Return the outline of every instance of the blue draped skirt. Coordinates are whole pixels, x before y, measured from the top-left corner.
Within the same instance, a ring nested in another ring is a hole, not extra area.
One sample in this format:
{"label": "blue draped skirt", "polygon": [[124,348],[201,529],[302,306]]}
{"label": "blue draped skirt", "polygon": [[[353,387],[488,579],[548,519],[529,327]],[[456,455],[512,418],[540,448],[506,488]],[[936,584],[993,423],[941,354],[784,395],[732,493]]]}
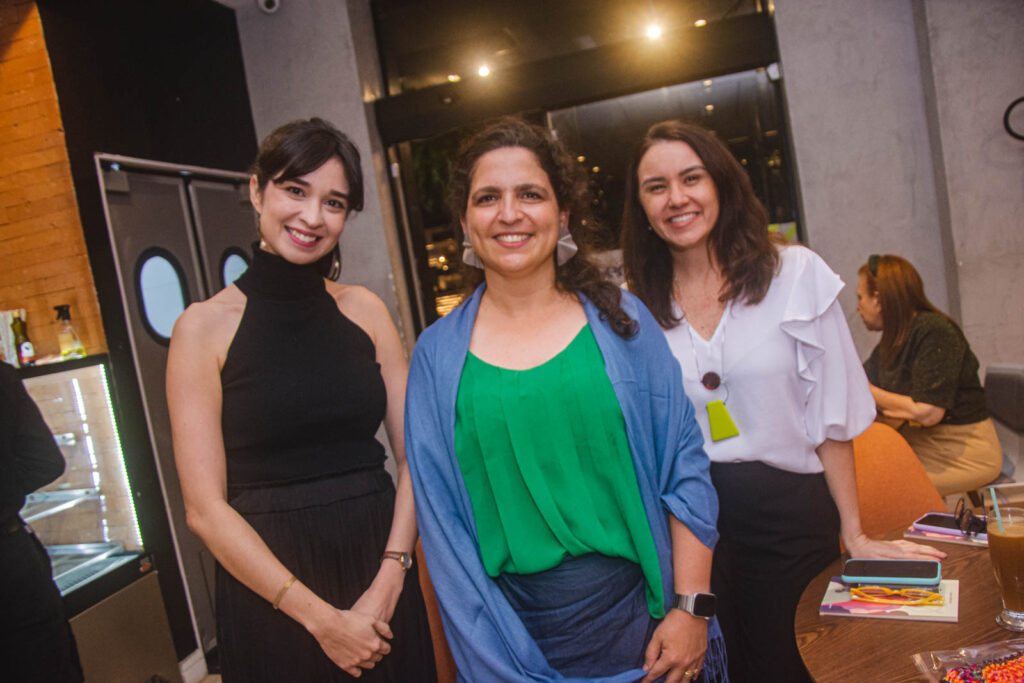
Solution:
{"label": "blue draped skirt", "polygon": [[[522,575],[505,573],[494,579],[553,669],[565,677],[583,678],[608,676],[642,667],[645,650],[658,623],[649,613],[645,595],[646,585],[640,566],[632,561],[595,554],[567,558],[557,567],[540,573]],[[724,680],[723,648],[719,637],[713,646],[710,642],[701,681]]]}

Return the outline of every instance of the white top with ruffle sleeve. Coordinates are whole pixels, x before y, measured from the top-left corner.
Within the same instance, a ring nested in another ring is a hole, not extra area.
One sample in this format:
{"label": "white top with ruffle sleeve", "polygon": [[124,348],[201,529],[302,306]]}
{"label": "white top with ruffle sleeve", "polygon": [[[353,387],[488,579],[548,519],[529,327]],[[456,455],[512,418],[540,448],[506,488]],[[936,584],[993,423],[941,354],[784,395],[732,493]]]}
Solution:
{"label": "white top with ruffle sleeve", "polygon": [[[875,404],[837,297],[844,284],[819,256],[803,246],[792,245],[780,248],[780,266],[763,301],[752,306],[735,302],[729,303],[710,341],[702,339],[685,320],[665,333],[672,351],[682,366],[684,390],[693,402],[710,460],[721,463],[759,461],[783,470],[800,473],[816,473],[824,470],[815,450],[825,439],[848,440],[864,431],[875,418]],[[712,442],[706,403],[722,399],[740,434]],[[710,371],[718,373],[723,383],[712,391],[701,385],[700,376]]]}

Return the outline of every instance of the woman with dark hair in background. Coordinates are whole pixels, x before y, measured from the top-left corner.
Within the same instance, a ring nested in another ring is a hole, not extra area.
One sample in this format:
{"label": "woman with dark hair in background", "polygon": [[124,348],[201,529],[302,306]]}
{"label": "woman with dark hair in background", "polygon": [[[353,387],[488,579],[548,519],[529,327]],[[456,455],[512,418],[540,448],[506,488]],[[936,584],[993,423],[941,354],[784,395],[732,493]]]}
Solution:
{"label": "woman with dark hair in background", "polygon": [[861,531],[851,441],[873,421],[874,406],[837,297],[843,283],[816,254],[801,246],[784,246],[769,233],[767,213],[756,197],[745,171],[714,133],[694,124],[667,120],[651,127],[638,147],[628,173],[623,228],[624,268],[629,288],[652,310],[682,368],[685,391],[694,402],[711,462],[711,476],[720,501],[718,528],[721,536],[712,564],[712,590],[719,595],[721,621],[728,651],[730,679],[737,682],[810,680],[795,644],[793,617],[805,584],[839,555],[839,535],[851,555],[859,557],[938,557],[941,552],[912,543],[871,541]]}
{"label": "woman with dark hair in background", "polygon": [[[402,420],[407,365],[396,329],[383,302],[366,289],[324,279],[338,268],[338,242],[350,213],[362,209],[363,185],[359,153],[349,139],[327,122],[317,118],[284,124],[264,140],[251,173],[250,196],[259,218],[260,241],[249,269],[234,283],[206,301],[191,305],[175,324],[168,358],[167,387],[175,453],[189,524],[218,560],[216,600],[218,647],[224,682],[372,680],[400,683],[435,680],[431,641],[416,571],[409,571],[416,535],[411,486],[404,458]],[[385,449],[374,437],[383,419],[398,469],[398,492],[384,468]]]}
{"label": "woman with dark hair in background", "polygon": [[413,354],[407,400],[407,445],[425,554],[461,678],[470,681],[549,681],[553,680],[654,681],[724,680],[724,661],[708,582],[717,506],[691,405],[683,395],[679,370],[654,319],[634,297],[608,282],[575,248],[587,207],[585,174],[569,153],[543,128],[504,118],[465,141],[454,164],[450,203],[465,236],[463,263],[482,270],[484,282],[467,301],[422,333]]}
{"label": "woman with dark hair in background", "polygon": [[979,379],[979,363],[960,328],[927,300],[920,275],[909,261],[894,255],[873,255],[859,270],[858,311],[867,329],[882,332],[881,340],[863,366],[871,383],[870,390],[883,420],[893,423],[912,447],[941,495],[945,496],[978,488],[993,481],[1001,472],[1002,454],[995,428],[988,414],[984,392]]}

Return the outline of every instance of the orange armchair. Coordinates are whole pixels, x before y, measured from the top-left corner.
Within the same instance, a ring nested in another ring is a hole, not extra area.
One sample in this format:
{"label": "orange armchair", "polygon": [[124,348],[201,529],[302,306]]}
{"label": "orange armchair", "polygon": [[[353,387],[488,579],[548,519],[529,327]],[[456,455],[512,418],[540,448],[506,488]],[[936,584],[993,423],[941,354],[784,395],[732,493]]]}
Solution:
{"label": "orange armchair", "polygon": [[888,531],[909,525],[924,513],[948,510],[945,502],[931,482],[916,455],[904,438],[895,429],[876,421],[864,433],[853,439],[853,444],[862,531],[870,537],[876,537]]}
{"label": "orange armchair", "polygon": [[438,602],[426,564],[421,544],[417,541],[416,548],[417,564],[421,589],[425,603],[432,641],[438,678],[438,683],[457,683],[456,667],[447,643]]}

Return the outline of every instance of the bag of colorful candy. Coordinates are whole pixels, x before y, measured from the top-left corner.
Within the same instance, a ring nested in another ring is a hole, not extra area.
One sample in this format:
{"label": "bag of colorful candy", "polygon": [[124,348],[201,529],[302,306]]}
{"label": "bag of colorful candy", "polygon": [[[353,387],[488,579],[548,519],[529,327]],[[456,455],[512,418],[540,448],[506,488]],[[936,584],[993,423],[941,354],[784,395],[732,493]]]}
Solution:
{"label": "bag of colorful candy", "polygon": [[966,647],[957,650],[933,651],[918,653],[913,656],[915,664],[931,683],[1024,683],[1024,638],[1010,640]]}

